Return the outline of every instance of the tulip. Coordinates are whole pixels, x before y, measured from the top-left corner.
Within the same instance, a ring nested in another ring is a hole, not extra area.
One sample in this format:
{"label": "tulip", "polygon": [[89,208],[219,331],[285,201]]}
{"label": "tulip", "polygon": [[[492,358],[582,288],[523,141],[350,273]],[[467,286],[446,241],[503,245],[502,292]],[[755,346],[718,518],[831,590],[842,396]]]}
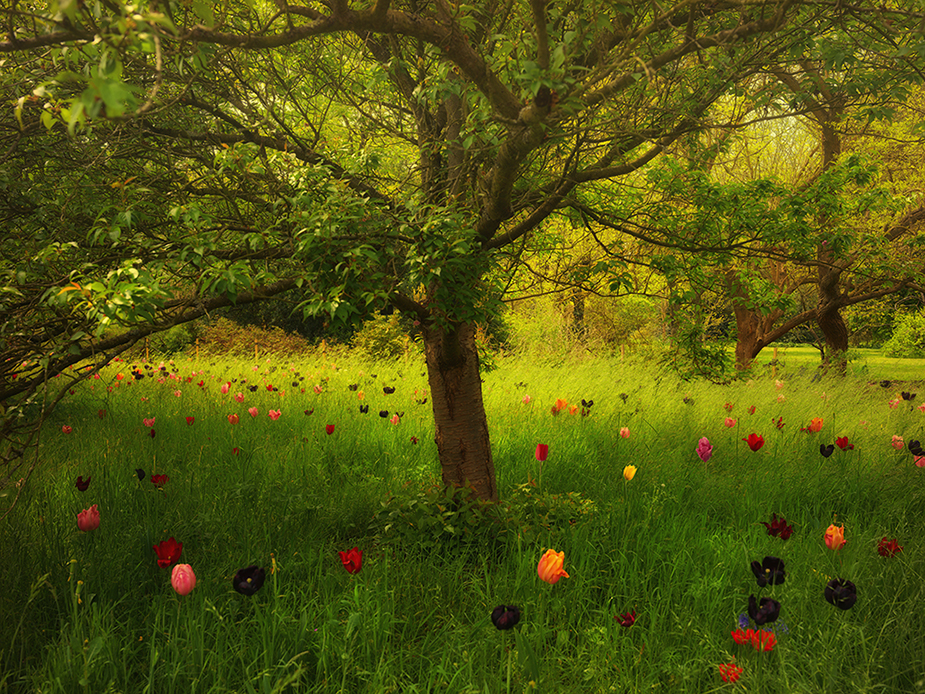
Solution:
{"label": "tulip", "polygon": [[63,425],[62,427],[62,431],[64,434],[68,434],[72,433],[72,427],[68,425]]}
{"label": "tulip", "polygon": [[705,464],[711,457],[713,452],[713,446],[705,436],[699,440],[696,453]]}
{"label": "tulip", "polygon": [[909,452],[916,456],[920,456],[925,455],[925,450],[922,446],[920,440],[913,440],[908,443],[907,448]]}
{"label": "tulip", "polygon": [[191,566],[187,564],[176,564],[173,569],[171,579],[171,585],[178,594],[182,596],[188,595],[194,589],[196,582],[196,578]]}
{"label": "tulip", "polygon": [[742,440],[747,442],[748,446],[753,452],[759,450],[764,444],[764,440],[762,436],[755,433],[751,433],[747,438],[743,438]]}
{"label": "tulip", "polygon": [[728,412],[732,412],[733,408],[734,407],[732,403],[726,402],[723,407]]}
{"label": "tulip", "polygon": [[143,481],[145,479],[146,475],[145,471],[143,469],[139,468],[135,470],[135,473],[139,481]]}
{"label": "tulip", "polygon": [[192,425],[194,423],[195,419],[195,417],[191,416],[187,416],[186,418],[186,422],[188,425]]}
{"label": "tulip", "polygon": [[730,417],[726,417],[728,418],[725,418],[724,423],[727,428],[731,428],[735,426],[736,426],[737,420],[734,419]]}
{"label": "tulip", "polygon": [[834,451],[834,444],[820,444],[820,454],[824,457],[828,458]]}
{"label": "tulip", "polygon": [[230,424],[235,425],[239,423],[239,416],[235,413],[236,414],[232,414],[228,415],[228,420]]}
{"label": "tulip", "polygon": [[792,534],[793,530],[792,526],[788,525],[784,518],[782,517],[778,519],[776,513],[772,515],[772,520],[770,523],[766,522],[761,522],[767,529],[768,535],[774,536],[778,536],[783,540],[787,540]]}
{"label": "tulip", "polygon": [[636,610],[615,616],[613,618],[619,620],[619,624],[626,628],[632,627],[635,622],[636,618]]}
{"label": "tulip", "polygon": [[821,418],[813,418],[807,428],[807,430],[813,433],[818,433],[823,428],[824,420]]}
{"label": "tulip", "polygon": [[897,554],[902,551],[902,546],[898,545],[896,538],[889,541],[884,536],[878,544],[877,550],[880,555],[886,557],[893,557]]}
{"label": "tulip", "polygon": [[100,524],[100,515],[98,510],[98,506],[95,504],[89,508],[81,511],[77,517],[77,524],[80,531],[87,532],[97,529]]}
{"label": "tulip", "polygon": [[901,450],[904,446],[904,441],[903,436],[893,435],[891,445],[895,450]]}
{"label": "tulip", "polygon": [[786,574],[783,561],[777,557],[767,556],[760,563],[756,560],[751,563],[751,567],[760,588],[768,585],[783,584],[785,580]]}
{"label": "tulip", "polygon": [[513,628],[520,620],[520,610],[515,606],[506,606],[502,605],[495,608],[491,614],[491,619],[496,628],[500,630],[508,630]]}
{"label": "tulip", "polygon": [[230,382],[227,382],[221,386],[220,390],[223,395],[228,393],[230,388],[231,384]]}
{"label": "tulip", "polygon": [[560,578],[570,576],[563,570],[564,558],[564,552],[556,552],[552,549],[548,549],[541,558],[538,564],[537,571],[540,579],[552,585],[559,581]]}
{"label": "tulip", "polygon": [[537,461],[543,462],[547,459],[549,447],[547,444],[537,444],[535,455]]}
{"label": "tulip", "polygon": [[848,437],[846,436],[844,437],[839,437],[835,439],[835,444],[842,450],[853,450],[855,445],[848,443]]}
{"label": "tulip", "polygon": [[262,586],[265,580],[265,570],[254,565],[238,570],[233,578],[233,587],[235,591],[248,596],[255,594]]}
{"label": "tulip", "polygon": [[836,526],[833,524],[828,527],[824,536],[825,543],[831,550],[839,550],[846,544],[846,540],[844,538],[844,530],[843,526]]}
{"label": "tulip", "polygon": [[356,574],[361,570],[362,564],[362,552],[357,547],[345,552],[340,550],[339,554],[344,567],[350,574]]}
{"label": "tulip", "polygon": [[395,425],[399,424],[400,420],[400,416],[396,413],[389,420],[391,424]]}
{"label": "tulip", "polygon": [[82,476],[78,477],[75,483],[76,488],[80,491],[83,492],[87,490],[89,486],[92,477],[88,475],[87,479],[85,481]]}
{"label": "tulip", "polygon": [[531,399],[529,395],[525,395],[522,399],[522,403],[525,404],[529,404],[529,403]]}
{"label": "tulip", "polygon": [[855,585],[850,581],[840,578],[836,578],[829,581],[826,586],[824,592],[825,599],[831,604],[843,610],[851,608],[857,602],[857,590]]}
{"label": "tulip", "polygon": [[921,468],[925,468],[925,455],[919,456],[914,456],[914,463],[917,467]]}
{"label": "tulip", "polygon": [[774,633],[761,630],[753,631],[751,638],[752,647],[756,650],[770,652],[775,647],[777,642]]}
{"label": "tulip", "polygon": [[732,684],[738,680],[743,670],[738,666],[733,663],[723,664],[719,665],[719,669],[722,681]]}
{"label": "tulip", "polygon": [[325,428],[327,434],[329,435],[333,434],[335,429],[335,425],[333,424],[327,424]]}
{"label": "tulip", "polygon": [[181,555],[183,546],[182,542],[177,542],[174,537],[170,537],[169,539],[161,542],[157,545],[152,546],[157,556],[158,567],[165,568],[178,561]]}
{"label": "tulip", "polygon": [[779,602],[768,597],[763,597],[757,600],[753,594],[749,596],[748,612],[750,617],[755,621],[756,625],[761,626],[767,623],[772,623],[778,619],[781,607]]}
{"label": "tulip", "polygon": [[244,400],[244,396],[245,397],[243,393],[239,392],[234,397],[235,401],[241,404]]}
{"label": "tulip", "polygon": [[629,465],[624,468],[623,473],[624,480],[631,481],[635,475],[637,471],[636,467],[632,465]]}
{"label": "tulip", "polygon": [[269,410],[268,415],[272,421],[277,421],[281,415],[281,410]]}
{"label": "tulip", "polygon": [[622,427],[619,432],[620,437],[625,439],[630,437],[630,430],[626,427]]}

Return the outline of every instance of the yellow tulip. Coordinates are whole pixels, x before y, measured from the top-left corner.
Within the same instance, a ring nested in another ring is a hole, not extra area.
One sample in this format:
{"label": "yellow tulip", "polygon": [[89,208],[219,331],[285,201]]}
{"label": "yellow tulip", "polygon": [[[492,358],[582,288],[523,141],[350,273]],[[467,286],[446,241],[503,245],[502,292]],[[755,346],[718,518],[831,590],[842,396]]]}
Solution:
{"label": "yellow tulip", "polygon": [[537,569],[540,579],[552,585],[556,583],[560,578],[570,576],[563,570],[564,556],[564,552],[558,552],[549,548],[539,561]]}
{"label": "yellow tulip", "polygon": [[825,543],[831,550],[839,550],[846,544],[846,540],[844,538],[844,530],[843,526],[836,526],[833,524],[828,527],[824,536]]}
{"label": "yellow tulip", "polygon": [[634,465],[629,465],[624,468],[623,473],[624,478],[628,481],[632,480],[636,473],[637,469]]}

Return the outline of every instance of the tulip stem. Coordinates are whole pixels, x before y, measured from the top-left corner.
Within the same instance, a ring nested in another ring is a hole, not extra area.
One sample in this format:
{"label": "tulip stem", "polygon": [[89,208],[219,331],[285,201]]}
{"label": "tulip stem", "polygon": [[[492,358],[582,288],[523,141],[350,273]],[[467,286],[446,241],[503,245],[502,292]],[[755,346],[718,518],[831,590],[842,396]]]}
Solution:
{"label": "tulip stem", "polygon": [[[510,694],[511,688],[511,669],[512,653],[512,649],[508,649],[507,667],[506,680],[506,690],[508,694]],[[502,631],[502,649],[504,644],[504,635]]]}

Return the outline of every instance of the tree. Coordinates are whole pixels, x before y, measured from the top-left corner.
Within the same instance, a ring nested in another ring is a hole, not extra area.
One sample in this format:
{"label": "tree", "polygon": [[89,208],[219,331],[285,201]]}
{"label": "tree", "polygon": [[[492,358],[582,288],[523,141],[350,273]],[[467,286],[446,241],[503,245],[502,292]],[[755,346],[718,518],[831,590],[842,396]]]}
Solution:
{"label": "tree", "polygon": [[[723,118],[713,107],[730,91],[836,25],[890,27],[903,47],[916,44],[918,15],[901,5],[863,2],[846,10],[827,3],[684,1],[662,6],[638,2],[550,4],[407,2],[230,3],[217,9],[205,2],[80,3],[62,0],[46,11],[22,2],[0,11],[6,27],[4,92],[16,103],[4,157],[37,173],[11,186],[22,205],[7,208],[17,232],[4,259],[8,316],[0,399],[29,397],[50,376],[95,356],[101,361],[143,334],[204,314],[214,306],[266,298],[297,286],[307,293],[302,310],[346,320],[387,302],[415,318],[424,341],[443,481],[448,485],[469,484],[481,499],[498,497],[479,376],[475,331],[497,299],[496,272],[515,260],[549,219],[569,212],[607,223],[617,214],[609,194],[685,136]],[[66,159],[89,156],[89,181]],[[694,236],[679,247],[696,254],[705,244]],[[132,328],[118,337],[104,331],[115,324]],[[76,180],[85,186],[65,205]],[[43,230],[34,246],[28,233]]]}

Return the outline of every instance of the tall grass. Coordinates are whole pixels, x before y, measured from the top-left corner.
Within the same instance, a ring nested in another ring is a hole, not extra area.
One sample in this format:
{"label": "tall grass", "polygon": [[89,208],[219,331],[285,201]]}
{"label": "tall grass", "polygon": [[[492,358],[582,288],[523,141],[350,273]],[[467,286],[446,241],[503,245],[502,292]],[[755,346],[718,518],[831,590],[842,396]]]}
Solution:
{"label": "tall grass", "polygon": [[[925,415],[893,387],[819,379],[812,371],[791,373],[725,386],[682,381],[638,363],[592,359],[564,363],[502,358],[483,383],[502,502],[495,508],[441,495],[424,366],[413,359],[377,365],[346,357],[336,364],[203,360],[153,366],[141,380],[132,379],[130,363],[114,363],[99,379],[85,382],[43,434],[40,471],[2,528],[0,608],[9,626],[0,637],[0,691],[21,692],[711,692],[733,687],[720,680],[719,663],[737,662],[744,670],[737,686],[758,692],[910,692],[925,690],[925,643],[919,630],[923,598],[923,474],[906,448],[894,450],[891,436],[925,440]],[[751,594],[772,595],[782,606],[773,653],[735,644],[731,636]],[[181,561],[194,567],[198,585],[182,598],[170,588],[170,568],[159,568],[152,546],[171,536],[184,543]],[[749,565],[769,554],[785,560],[787,581],[760,592]],[[839,576],[858,585],[858,604],[844,612],[825,602],[824,584]],[[546,547],[565,552],[566,577],[553,586],[540,582],[535,566]],[[249,563],[267,568],[267,583],[254,597],[235,593],[230,578]],[[488,616],[500,604],[518,606],[524,616],[513,632],[496,631]],[[93,503],[100,508],[101,526],[85,534],[76,528],[76,514]],[[769,536],[763,523],[781,513],[795,529],[789,541]],[[337,553],[355,546],[364,550],[362,571],[347,574]],[[847,546],[834,553],[822,541],[832,521],[845,527]],[[854,447],[823,459],[818,448],[844,435]],[[892,559],[877,555],[877,542],[895,536],[904,550]],[[716,448],[706,464],[693,451],[704,435]],[[542,466],[533,456],[537,443],[549,444],[549,458]],[[766,442],[754,453],[742,439],[755,432]],[[613,617],[635,611],[637,622],[627,629]],[[85,493],[76,490],[74,479],[90,474],[93,482]],[[825,420],[819,433],[800,432],[816,416]],[[557,398],[579,408],[552,415]],[[161,490],[149,481],[154,472],[170,476]],[[622,477],[627,464],[639,469],[631,482]],[[595,403],[581,416],[581,400]]]}

